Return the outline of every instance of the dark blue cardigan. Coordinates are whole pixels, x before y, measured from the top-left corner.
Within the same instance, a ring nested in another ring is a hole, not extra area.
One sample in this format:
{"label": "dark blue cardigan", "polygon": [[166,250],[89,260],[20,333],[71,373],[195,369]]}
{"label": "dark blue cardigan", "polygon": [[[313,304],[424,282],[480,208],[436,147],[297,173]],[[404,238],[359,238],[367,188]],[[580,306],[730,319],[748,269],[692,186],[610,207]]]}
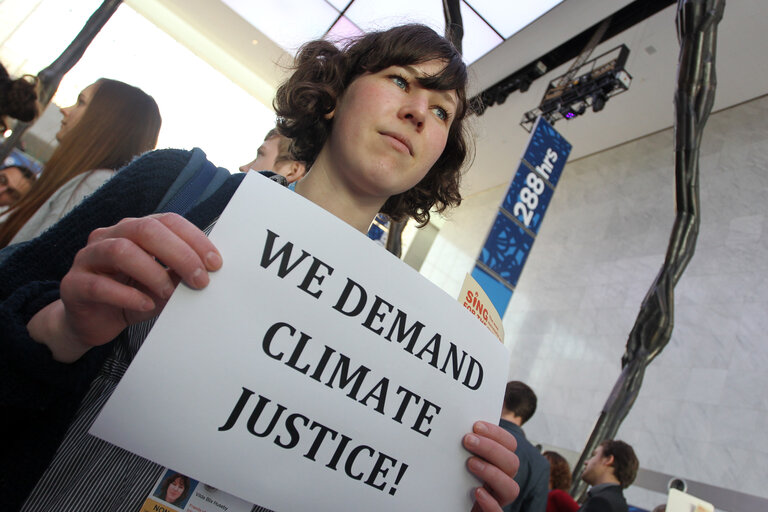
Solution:
{"label": "dark blue cardigan", "polygon": [[[141,156],[125,167],[69,214],[39,237],[22,245],[0,264],[0,433],[4,445],[0,453],[0,494],[8,511],[18,509],[50,461],[85,392],[111,349],[111,343],[92,349],[75,363],[65,364],[54,361],[47,347],[32,340],[25,326],[35,313],[59,298],[59,283],[70,267],[77,252],[86,245],[89,234],[95,229],[113,225],[126,217],[140,217],[153,213],[179,174],[195,155],[199,158],[201,151],[159,150]],[[219,215],[242,180],[242,173],[229,177],[216,192],[185,216],[202,230]]]}

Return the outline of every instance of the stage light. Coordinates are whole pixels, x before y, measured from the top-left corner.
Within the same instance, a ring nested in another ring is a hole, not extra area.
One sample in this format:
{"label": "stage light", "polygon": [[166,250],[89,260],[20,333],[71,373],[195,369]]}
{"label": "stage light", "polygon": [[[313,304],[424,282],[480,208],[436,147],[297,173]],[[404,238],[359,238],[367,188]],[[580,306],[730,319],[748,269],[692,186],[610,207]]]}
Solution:
{"label": "stage light", "polygon": [[538,107],[524,114],[520,124],[525,130],[530,131],[537,117],[542,116],[552,124],[561,119],[572,119],[585,113],[586,109],[591,106],[594,113],[602,110],[609,98],[628,90],[632,78],[624,69],[630,51],[625,45],[621,45],[583,64],[577,68],[551,81]]}
{"label": "stage light", "polygon": [[578,116],[583,114],[586,110],[586,104],[582,102],[572,104],[568,107],[560,110],[560,112],[565,119],[571,119]]}
{"label": "stage light", "polygon": [[592,98],[592,108],[595,113],[600,111],[604,108],[607,97],[602,93],[596,93]]}

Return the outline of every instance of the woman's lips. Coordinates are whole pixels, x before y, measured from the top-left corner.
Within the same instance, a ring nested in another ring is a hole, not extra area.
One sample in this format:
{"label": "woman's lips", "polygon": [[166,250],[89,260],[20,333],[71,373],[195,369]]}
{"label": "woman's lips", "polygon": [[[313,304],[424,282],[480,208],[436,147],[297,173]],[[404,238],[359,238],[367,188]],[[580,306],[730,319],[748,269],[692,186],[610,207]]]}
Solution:
{"label": "woman's lips", "polygon": [[402,152],[407,153],[413,157],[413,149],[411,144],[409,140],[405,137],[399,134],[392,132],[382,132],[382,135],[386,136],[394,147]]}

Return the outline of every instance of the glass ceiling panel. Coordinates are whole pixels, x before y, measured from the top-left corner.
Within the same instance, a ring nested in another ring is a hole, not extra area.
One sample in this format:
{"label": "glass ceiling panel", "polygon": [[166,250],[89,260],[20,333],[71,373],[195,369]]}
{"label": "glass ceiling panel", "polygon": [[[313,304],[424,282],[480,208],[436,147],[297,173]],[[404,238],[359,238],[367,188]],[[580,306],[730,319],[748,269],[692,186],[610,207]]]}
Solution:
{"label": "glass ceiling panel", "polygon": [[354,0],[324,0],[326,1],[332,5],[341,12],[342,11],[343,11],[345,7],[353,1]]}
{"label": "glass ceiling panel", "polygon": [[[280,46],[292,54],[305,42],[328,35],[329,39],[336,41],[358,35],[361,31],[379,30],[406,23],[423,23],[442,34],[444,30],[443,2],[435,0],[261,0],[221,0]],[[532,22],[563,0],[517,0],[511,8],[507,2],[498,0],[464,0],[460,3],[465,32],[463,43],[465,61],[470,64],[490,51],[512,35]],[[339,13],[346,8],[345,17],[339,18]]]}
{"label": "glass ceiling panel", "polygon": [[426,1],[402,0],[355,0],[346,12],[346,16],[359,27],[365,31],[386,29],[398,25],[406,23],[422,23],[434,29],[439,33],[443,34],[445,25],[442,7],[442,2],[435,0]]}
{"label": "glass ceiling panel", "polygon": [[535,20],[561,2],[563,0],[543,0],[515,1],[512,7],[509,2],[495,0],[465,0],[470,5],[490,24],[505,38],[508,38]]}
{"label": "glass ceiling panel", "polygon": [[347,18],[343,15],[329,31],[327,35],[328,40],[334,42],[338,42],[364,34],[363,32]]}
{"label": "glass ceiling panel", "polygon": [[462,1],[461,6],[462,21],[464,26],[464,36],[462,40],[463,57],[466,63],[471,63],[478,59],[503,42],[503,39],[495,32],[473,11]]}
{"label": "glass ceiling panel", "polygon": [[255,2],[251,0],[221,0],[227,5],[273,41],[292,54],[305,42],[323,37],[328,29],[334,22],[339,14],[335,8],[324,0],[295,0],[263,1]]}

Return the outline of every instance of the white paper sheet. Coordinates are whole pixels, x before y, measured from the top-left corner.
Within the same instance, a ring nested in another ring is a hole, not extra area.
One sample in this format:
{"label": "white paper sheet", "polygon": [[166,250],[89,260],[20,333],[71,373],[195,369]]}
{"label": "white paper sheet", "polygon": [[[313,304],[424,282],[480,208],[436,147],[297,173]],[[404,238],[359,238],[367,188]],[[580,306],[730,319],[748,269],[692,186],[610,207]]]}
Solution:
{"label": "white paper sheet", "polygon": [[[460,444],[476,419],[498,423],[509,364],[509,351],[459,303],[354,229],[291,191],[253,173],[246,177],[210,235],[222,254],[224,263],[203,292],[179,287],[90,432],[103,439],[246,500],[279,511],[306,509],[329,511],[361,509],[372,511],[411,510],[465,511],[471,508],[470,490],[479,483],[464,467],[469,454]],[[285,265],[279,252],[289,242],[293,244]],[[279,413],[272,430],[269,423]]]}

